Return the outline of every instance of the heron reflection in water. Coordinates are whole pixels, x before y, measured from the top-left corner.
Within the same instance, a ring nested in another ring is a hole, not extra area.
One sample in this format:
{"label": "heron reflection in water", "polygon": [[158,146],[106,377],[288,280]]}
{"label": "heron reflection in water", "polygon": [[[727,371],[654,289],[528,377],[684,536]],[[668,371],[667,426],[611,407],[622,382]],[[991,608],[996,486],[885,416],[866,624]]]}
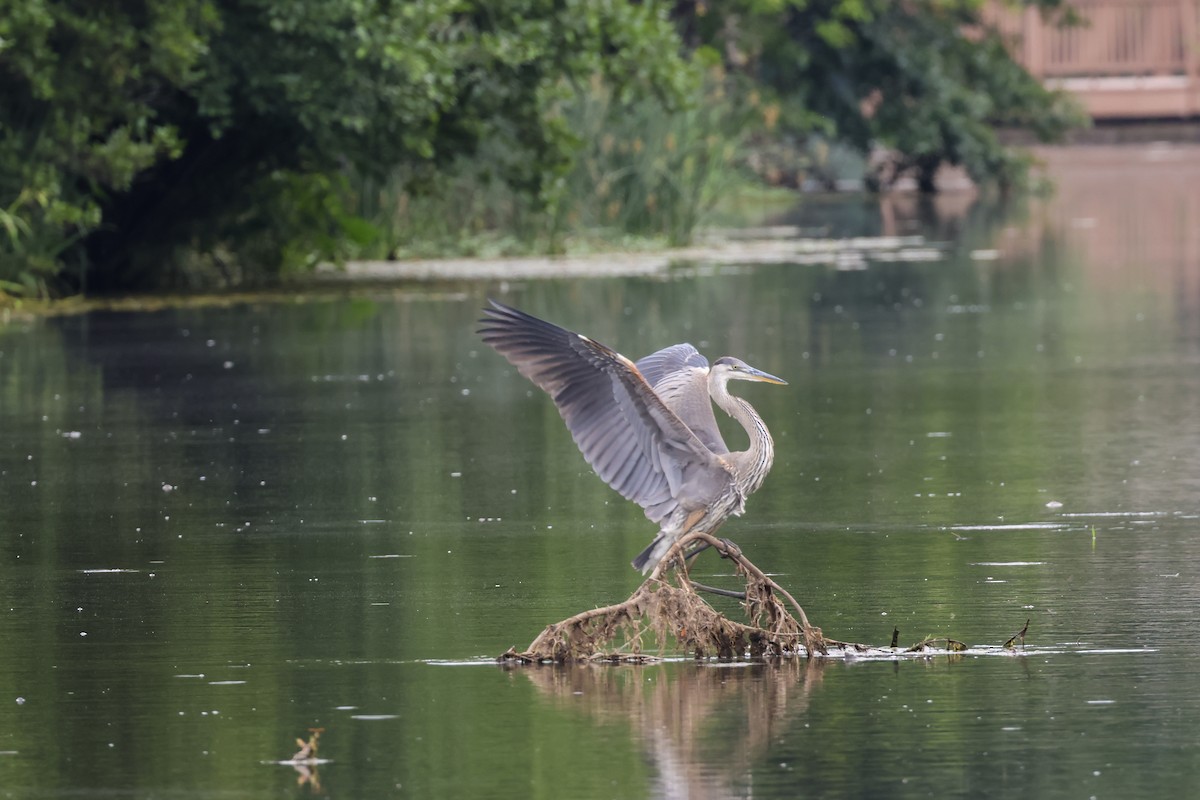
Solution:
{"label": "heron reflection in water", "polygon": [[[581,452],[599,476],[622,496],[640,505],[649,519],[661,526],[657,536],[631,563],[644,574],[653,569],[677,540],[692,532],[712,533],[730,516],[743,514],[746,498],[760,487],[773,464],[774,446],[768,429],[749,402],[728,392],[729,381],[742,380],[786,385],[785,381],[727,355],[710,364],[691,344],[675,344],[634,362],[598,342],[493,300],[481,321],[480,336],[524,375],[550,395]],[[746,451],[730,452],[716,424],[713,402],[744,427],[751,443]]]}

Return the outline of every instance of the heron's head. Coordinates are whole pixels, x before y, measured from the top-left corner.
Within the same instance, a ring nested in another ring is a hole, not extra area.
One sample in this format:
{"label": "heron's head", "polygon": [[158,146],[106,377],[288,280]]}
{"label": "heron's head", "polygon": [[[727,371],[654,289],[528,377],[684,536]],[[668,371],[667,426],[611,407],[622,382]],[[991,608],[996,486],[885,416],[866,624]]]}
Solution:
{"label": "heron's head", "polygon": [[780,385],[787,385],[787,381],[753,367],[738,358],[726,356],[716,360],[711,367],[713,377],[725,380],[743,380],[769,383]]}

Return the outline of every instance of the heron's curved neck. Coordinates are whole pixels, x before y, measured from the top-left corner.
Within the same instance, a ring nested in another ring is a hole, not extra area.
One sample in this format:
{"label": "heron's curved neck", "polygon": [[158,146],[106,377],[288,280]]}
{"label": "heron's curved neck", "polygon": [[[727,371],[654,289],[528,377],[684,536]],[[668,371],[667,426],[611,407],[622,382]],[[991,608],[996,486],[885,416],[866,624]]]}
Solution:
{"label": "heron's curved neck", "polygon": [[743,426],[749,438],[750,446],[747,451],[730,453],[729,457],[742,478],[750,485],[745,487],[748,491],[756,490],[769,470],[773,460],[773,440],[764,422],[747,400],[733,395],[728,390],[726,380],[709,380],[710,395],[716,404]]}

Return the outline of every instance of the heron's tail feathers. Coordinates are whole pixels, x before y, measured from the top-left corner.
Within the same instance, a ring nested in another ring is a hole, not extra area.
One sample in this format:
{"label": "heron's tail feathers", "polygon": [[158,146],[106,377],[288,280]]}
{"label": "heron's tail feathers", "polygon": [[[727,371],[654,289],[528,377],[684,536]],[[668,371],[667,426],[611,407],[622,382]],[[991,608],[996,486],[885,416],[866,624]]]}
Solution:
{"label": "heron's tail feathers", "polygon": [[632,561],[633,567],[646,574],[654,568],[670,548],[674,541],[661,533]]}

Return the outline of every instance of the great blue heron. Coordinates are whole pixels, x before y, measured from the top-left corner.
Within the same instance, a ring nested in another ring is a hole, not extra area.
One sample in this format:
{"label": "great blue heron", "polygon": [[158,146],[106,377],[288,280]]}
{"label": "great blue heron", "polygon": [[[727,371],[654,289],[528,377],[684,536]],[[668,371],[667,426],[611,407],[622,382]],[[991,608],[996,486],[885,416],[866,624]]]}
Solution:
{"label": "great blue heron", "polygon": [[[598,342],[493,300],[478,330],[484,340],[552,398],[581,452],[600,477],[621,495],[641,505],[649,519],[661,526],[657,537],[631,563],[644,574],[653,568],[677,540],[691,531],[712,533],[731,515],[742,515],[746,498],[760,487],[773,462],[774,443],[761,417],[745,399],[731,395],[726,384],[735,379],[786,385],[785,381],[727,355],[711,364],[690,344],[676,344],[646,356],[636,363]],[[751,442],[748,450],[731,453],[720,434],[713,411],[713,401],[745,428]]]}

